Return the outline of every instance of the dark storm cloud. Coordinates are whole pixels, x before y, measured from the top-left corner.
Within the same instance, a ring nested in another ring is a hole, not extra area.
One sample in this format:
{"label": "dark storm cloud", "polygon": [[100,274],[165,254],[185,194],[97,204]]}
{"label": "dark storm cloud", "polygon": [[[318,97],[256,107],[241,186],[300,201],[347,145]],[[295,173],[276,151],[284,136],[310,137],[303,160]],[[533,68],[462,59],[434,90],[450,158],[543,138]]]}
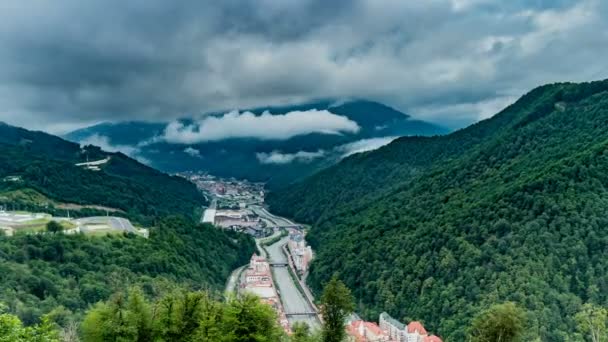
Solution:
{"label": "dark storm cloud", "polygon": [[559,1],[440,0],[418,1],[377,0],[339,1],[295,0],[159,1],[6,0],[0,3],[0,120],[28,127],[60,131],[95,122],[110,120],[167,120],[214,110],[303,101],[321,97],[363,97],[386,102],[419,117],[455,127],[492,115],[527,90],[542,83],[569,80],[578,81],[608,77],[608,43],[608,5],[601,0]]}

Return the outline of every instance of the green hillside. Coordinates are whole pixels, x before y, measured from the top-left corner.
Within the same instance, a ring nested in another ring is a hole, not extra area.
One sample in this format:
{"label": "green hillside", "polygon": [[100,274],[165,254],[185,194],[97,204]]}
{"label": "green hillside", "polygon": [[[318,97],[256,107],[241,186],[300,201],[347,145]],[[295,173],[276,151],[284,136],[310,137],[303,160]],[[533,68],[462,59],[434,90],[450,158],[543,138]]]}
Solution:
{"label": "green hillside", "polygon": [[[207,225],[195,225],[205,200],[193,184],[181,178],[169,176],[142,164],[120,153],[107,153],[92,145],[84,148],[51,135],[0,124],[0,205],[7,204],[23,209],[38,210],[64,216],[66,210],[58,209],[60,204],[75,204],[86,208],[79,211],[71,210],[72,215],[99,215],[95,206],[104,206],[116,210],[111,215],[125,215],[135,222],[150,228],[150,238],[146,239],[131,234],[99,236],[56,234],[49,233],[33,235],[0,236],[0,311],[17,315],[26,325],[37,324],[43,315],[49,314],[53,321],[63,327],[82,318],[82,314],[92,305],[129,286],[142,287],[148,296],[155,297],[176,287],[191,289],[221,290],[233,269],[246,263],[255,249],[255,243],[249,236],[223,231]],[[107,160],[98,170],[91,170],[75,164],[88,160]]]}
{"label": "green hillside", "polygon": [[255,249],[255,243],[249,236],[220,230],[208,225],[196,225],[186,219],[168,218],[160,221],[157,227],[152,228],[149,240],[134,235],[93,237],[81,234],[75,235],[53,234],[31,235],[19,235],[12,237],[0,237],[0,301],[10,313],[17,314],[26,325],[37,323],[42,315],[50,313],[56,323],[64,327],[71,320],[79,320],[86,309],[99,301],[108,299],[112,293],[123,290],[130,286],[140,286],[151,296],[157,296],[176,287],[219,291],[223,289],[226,280],[234,268],[246,264]]}
{"label": "green hillside", "polygon": [[[82,149],[79,145],[41,132],[33,132],[0,123],[0,180],[0,193],[20,189],[33,189],[54,200],[82,205],[100,205],[122,210],[131,218],[144,224],[152,222],[153,218],[173,214],[179,214],[189,217],[196,217],[206,200],[194,185],[183,179],[167,175],[142,164],[120,153],[107,153],[92,145]],[[110,157],[109,162],[100,166],[100,171],[88,170],[74,164],[88,160],[98,160]],[[5,177],[18,177],[20,181],[6,181]]]}
{"label": "green hillside", "polygon": [[352,157],[283,192],[271,194],[268,199],[273,210],[313,224],[309,237],[318,254],[308,280],[317,291],[335,272],[351,287],[358,300],[358,311],[373,319],[384,309],[398,318],[423,320],[425,326],[451,341],[462,341],[471,317],[491,304],[507,300],[517,302],[527,309],[527,335],[547,341],[569,341],[575,330],[574,315],[586,301],[605,306],[608,302],[608,262],[604,256],[608,248],[608,101],[608,81],[580,84],[554,84],[537,88],[494,117],[444,137],[426,138],[403,138],[377,151]]}

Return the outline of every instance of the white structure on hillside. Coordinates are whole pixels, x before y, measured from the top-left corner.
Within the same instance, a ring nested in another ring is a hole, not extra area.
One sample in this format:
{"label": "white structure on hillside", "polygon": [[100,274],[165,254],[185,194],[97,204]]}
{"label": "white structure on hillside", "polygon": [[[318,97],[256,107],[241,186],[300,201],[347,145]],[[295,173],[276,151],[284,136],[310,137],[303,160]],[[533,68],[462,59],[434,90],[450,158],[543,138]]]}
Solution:
{"label": "white structure on hillside", "polygon": [[289,249],[293,259],[296,269],[303,274],[307,272],[310,261],[312,260],[313,254],[311,247],[306,245],[306,243],[303,235],[300,231],[290,230],[290,238],[288,244]]}
{"label": "white structure on hillside", "polygon": [[380,329],[388,335],[391,341],[406,342],[441,342],[442,340],[436,336],[428,334],[422,323],[415,321],[410,322],[407,326],[391,317],[388,313],[384,312],[380,315],[379,322]]}
{"label": "white structure on hillside", "polygon": [[105,164],[109,162],[111,158],[112,157],[108,157],[103,159],[95,161],[89,162],[77,163],[74,165],[93,171],[100,171],[100,166]]}
{"label": "white structure on hillside", "polygon": [[203,219],[202,221],[203,223],[207,223],[214,224],[215,222],[216,209],[213,209],[209,208],[204,211]]}

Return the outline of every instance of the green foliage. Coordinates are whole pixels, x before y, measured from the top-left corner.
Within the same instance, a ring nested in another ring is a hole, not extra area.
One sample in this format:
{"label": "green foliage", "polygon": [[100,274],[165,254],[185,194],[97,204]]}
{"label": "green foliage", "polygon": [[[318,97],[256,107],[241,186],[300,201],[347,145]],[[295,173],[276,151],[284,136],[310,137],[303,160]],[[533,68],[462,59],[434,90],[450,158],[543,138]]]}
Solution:
{"label": "green foliage", "polygon": [[265,342],[278,341],[282,334],[282,329],[278,326],[276,314],[270,306],[261,302],[258,297],[250,295],[245,295],[235,299],[229,300],[223,314],[221,324],[224,341],[246,341]]}
{"label": "green foliage", "polygon": [[177,218],[168,218],[161,221],[157,227],[152,229],[148,240],[130,234],[95,237],[83,235],[46,234],[34,235],[19,235],[12,237],[0,237],[0,273],[2,277],[0,284],[0,302],[5,302],[11,312],[17,314],[27,326],[38,322],[42,315],[63,306],[64,310],[59,316],[64,326],[70,317],[77,318],[89,305],[108,298],[112,293],[129,285],[140,285],[147,294],[159,294],[176,283],[193,289],[206,288],[221,290],[232,269],[247,263],[255,248],[255,242],[248,236],[220,230],[208,225],[196,225],[188,220]]}
{"label": "green foliage", "polygon": [[521,340],[524,330],[525,313],[512,302],[508,302],[503,304],[494,305],[473,319],[470,331],[470,342],[516,342]]}
{"label": "green foliage", "polygon": [[571,341],[576,327],[575,315],[585,302],[600,304],[608,302],[608,259],[603,257],[608,247],[608,172],[608,81],[581,84],[555,84],[537,88],[492,118],[446,136],[429,138],[405,137],[377,151],[356,155],[294,187],[268,196],[272,210],[314,224],[307,237],[317,253],[308,280],[316,293],[336,273],[353,292],[358,304],[357,311],[372,320],[385,310],[395,317],[422,320],[427,328],[448,340],[463,341],[466,337],[465,328],[482,308],[505,301],[515,302],[528,312],[528,332],[547,341]]}
{"label": "green foliage", "polygon": [[292,325],[292,333],[290,341],[293,342],[322,342],[322,337],[321,332],[316,331],[312,332],[307,324],[303,322],[297,322]]}
{"label": "green foliage", "polygon": [[589,340],[593,342],[598,342],[606,340],[608,331],[606,326],[608,318],[608,312],[605,308],[596,306],[588,303],[582,306],[582,310],[576,314],[575,318],[579,332],[585,336]]}
{"label": "green foliage", "polygon": [[55,221],[51,221],[46,224],[46,231],[52,233],[57,233],[62,231],[63,230],[63,226],[62,225]]}
{"label": "green foliage", "polygon": [[348,315],[352,313],[355,307],[351,292],[335,275],[325,287],[322,295],[320,299],[321,307],[321,314],[323,318],[323,342],[340,342],[344,340],[345,336],[345,321]]}
{"label": "green foliage", "polygon": [[43,318],[41,324],[28,327],[24,327],[21,321],[16,316],[4,313],[0,313],[0,342],[60,342],[59,333],[55,328],[48,318]]}
{"label": "green foliage", "polygon": [[107,302],[99,303],[88,312],[82,324],[83,337],[86,342],[121,341],[166,341],[177,342],[196,341],[231,342],[235,341],[266,342],[280,341],[283,336],[282,330],[278,324],[276,315],[271,307],[260,302],[259,298],[249,295],[245,295],[238,298],[230,298],[226,303],[215,299],[206,292],[189,292],[181,290],[173,291],[154,301],[147,300],[140,289],[131,289],[127,295],[117,293]]}

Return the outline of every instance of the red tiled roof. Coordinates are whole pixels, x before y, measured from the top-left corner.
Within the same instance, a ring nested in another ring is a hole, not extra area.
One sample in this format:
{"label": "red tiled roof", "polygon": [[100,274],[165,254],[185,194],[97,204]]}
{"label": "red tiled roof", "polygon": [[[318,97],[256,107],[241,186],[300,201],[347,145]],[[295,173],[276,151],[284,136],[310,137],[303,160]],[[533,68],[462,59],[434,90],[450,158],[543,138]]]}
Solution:
{"label": "red tiled roof", "polygon": [[414,322],[409,323],[407,327],[407,329],[408,333],[412,333],[417,332],[422,335],[428,334],[427,333],[427,332],[421,323],[417,321],[412,321]]}
{"label": "red tiled roof", "polygon": [[362,342],[366,339],[365,338],[359,334],[358,328],[362,323],[362,321],[355,321],[348,325],[347,326],[347,332],[350,336],[354,337],[356,342]]}
{"label": "red tiled roof", "polygon": [[383,333],[383,332],[377,324],[370,322],[364,322],[366,329],[370,330],[373,334],[378,335],[382,335]]}
{"label": "red tiled roof", "polygon": [[428,336],[423,339],[423,342],[442,342],[442,339],[437,336],[433,335],[429,336]]}
{"label": "red tiled roof", "polygon": [[372,322],[357,320],[348,325],[347,328],[350,334],[356,338],[360,337],[366,339],[359,334],[359,329],[362,324],[366,331],[374,335],[383,337],[384,333],[380,327],[376,324]]}

